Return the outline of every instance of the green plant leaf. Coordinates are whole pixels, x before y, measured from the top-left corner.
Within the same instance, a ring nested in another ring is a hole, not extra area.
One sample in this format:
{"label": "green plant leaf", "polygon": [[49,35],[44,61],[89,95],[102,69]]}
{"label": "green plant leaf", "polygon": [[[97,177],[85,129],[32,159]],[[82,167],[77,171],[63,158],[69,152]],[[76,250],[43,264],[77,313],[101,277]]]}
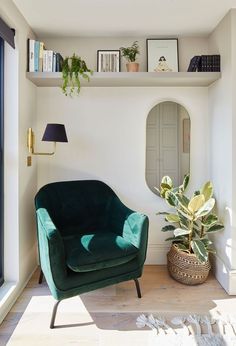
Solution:
{"label": "green plant leaf", "polygon": [[201,221],[201,224],[206,227],[209,227],[214,224],[218,221],[218,219],[217,215],[213,214],[211,214],[209,215]]}
{"label": "green plant leaf", "polygon": [[206,249],[204,244],[203,244],[201,240],[195,240],[191,241],[191,246],[194,252],[194,253],[198,259],[202,262],[206,262],[208,259],[208,253]]}
{"label": "green plant leaf", "polygon": [[212,197],[213,193],[213,186],[211,182],[209,180],[208,183],[207,181],[201,189],[200,188],[200,193],[204,195],[205,199],[205,201],[207,201]]}
{"label": "green plant leaf", "polygon": [[175,245],[179,248],[178,249],[182,250],[186,250],[185,251],[189,249],[184,245],[185,244],[179,243]]}
{"label": "green plant leaf", "polygon": [[172,225],[168,225],[164,226],[161,230],[162,232],[173,231],[174,231],[176,227],[175,227]]}
{"label": "green plant leaf", "polygon": [[161,189],[165,190],[163,189],[171,190],[171,186],[167,185],[169,184],[161,183],[160,188],[161,186]]}
{"label": "green plant leaf", "polygon": [[195,196],[200,195],[200,191],[198,190],[195,191],[193,196]]}
{"label": "green plant leaf", "polygon": [[188,174],[184,176],[183,185],[182,183],[183,189],[183,193],[185,191],[189,183],[190,178],[190,174]]}
{"label": "green plant leaf", "polygon": [[179,201],[179,203],[186,208],[188,208],[188,205],[190,201],[185,195],[177,194],[177,197]]}
{"label": "green plant leaf", "polygon": [[190,234],[191,232],[191,230],[182,229],[180,228],[176,228],[174,231],[175,238],[176,237]]}
{"label": "green plant leaf", "polygon": [[215,224],[206,230],[207,233],[211,233],[220,231],[220,230],[224,229],[224,225],[219,223]]}
{"label": "green plant leaf", "polygon": [[170,237],[165,239],[165,241],[171,241],[178,242],[176,241],[184,242],[185,241],[185,237],[183,236],[179,236],[177,237]]}
{"label": "green plant leaf", "polygon": [[193,216],[184,212],[183,210],[179,209],[178,208],[178,213],[182,214],[184,218],[188,219],[189,220],[193,220]]}
{"label": "green plant leaf", "polygon": [[181,226],[187,228],[187,230],[189,226],[189,222],[188,220],[184,215],[179,212],[179,211],[178,209],[178,214],[180,222],[180,224]]}
{"label": "green plant leaf", "polygon": [[161,181],[161,186],[163,184],[168,185],[171,189],[173,187],[173,183],[171,178],[168,176],[164,176]]}
{"label": "green plant leaf", "polygon": [[193,214],[197,211],[204,205],[205,201],[204,195],[202,194],[196,196],[191,199],[188,205],[188,209],[192,214],[193,212]]}
{"label": "green plant leaf", "polygon": [[208,214],[213,209],[215,204],[215,200],[214,198],[210,198],[196,213],[196,215],[195,213],[196,218],[202,217]]}
{"label": "green plant leaf", "polygon": [[173,223],[178,223],[180,220],[178,215],[174,214],[169,214],[165,217],[166,221]]}
{"label": "green plant leaf", "polygon": [[167,202],[169,205],[174,207],[178,206],[178,199],[175,194],[171,191],[170,190],[165,193],[165,198]]}
{"label": "green plant leaf", "polygon": [[202,238],[200,239],[206,248],[207,246],[208,248],[208,246],[213,244],[211,240],[207,238]]}
{"label": "green plant leaf", "polygon": [[156,215],[169,215],[169,213],[167,212],[160,212],[156,213]]}

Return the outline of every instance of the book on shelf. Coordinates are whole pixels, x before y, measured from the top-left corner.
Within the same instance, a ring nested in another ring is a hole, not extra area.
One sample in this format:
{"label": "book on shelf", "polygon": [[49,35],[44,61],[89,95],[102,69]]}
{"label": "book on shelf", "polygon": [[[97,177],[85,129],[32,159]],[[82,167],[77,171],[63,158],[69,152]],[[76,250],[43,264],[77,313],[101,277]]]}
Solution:
{"label": "book on shelf", "polygon": [[61,72],[62,70],[63,57],[62,56],[60,53],[56,53],[56,72]]}
{"label": "book on shelf", "polygon": [[202,55],[200,56],[194,56],[190,61],[189,66],[187,71],[190,72],[197,72],[195,71],[202,72],[220,72],[220,55]]}
{"label": "book on shelf", "polygon": [[29,39],[28,42],[28,68],[29,72],[34,72],[35,70],[35,61],[34,54],[35,54],[34,52],[35,40],[31,39]]}
{"label": "book on shelf", "polygon": [[49,50],[45,49],[44,44],[43,42],[37,41],[32,39],[28,39],[28,71],[31,72],[61,72],[62,70],[62,65],[63,59],[60,53],[57,53],[52,50]]}
{"label": "book on shelf", "polygon": [[39,53],[39,72],[42,72],[43,70],[43,57],[44,47],[44,43],[42,42],[40,42]]}
{"label": "book on shelf", "polygon": [[34,44],[34,70],[35,72],[39,72],[39,55],[40,43],[39,41],[35,41]]}
{"label": "book on shelf", "polygon": [[190,61],[190,63],[187,71],[189,72],[193,72],[197,71],[201,58],[201,56],[194,56]]}

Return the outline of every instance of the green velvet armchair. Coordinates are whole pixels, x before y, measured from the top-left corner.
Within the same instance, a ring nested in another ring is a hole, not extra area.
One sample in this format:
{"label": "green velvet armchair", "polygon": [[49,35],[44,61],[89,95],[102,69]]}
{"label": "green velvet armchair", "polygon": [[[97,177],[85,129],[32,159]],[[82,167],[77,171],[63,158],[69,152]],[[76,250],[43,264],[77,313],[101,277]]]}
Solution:
{"label": "green velvet armchair", "polygon": [[138,279],[141,275],[146,256],[148,233],[148,220],[147,216],[133,211],[125,206],[119,199],[112,189],[103,182],[94,180],[81,180],[50,183],[42,187],[36,195],[35,200],[38,239],[41,271],[39,282],[41,282],[43,274],[56,302],[54,306],[51,319],[50,328],[54,328],[55,319],[58,305],[61,300],[86,292],[131,279],[135,281],[138,297],[142,298]]}

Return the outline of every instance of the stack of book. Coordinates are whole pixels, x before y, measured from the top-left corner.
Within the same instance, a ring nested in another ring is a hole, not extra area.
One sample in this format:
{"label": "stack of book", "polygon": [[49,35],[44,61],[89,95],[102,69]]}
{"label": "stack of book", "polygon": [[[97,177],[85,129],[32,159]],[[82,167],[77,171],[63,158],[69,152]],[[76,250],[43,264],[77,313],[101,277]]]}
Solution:
{"label": "stack of book", "polygon": [[37,41],[29,38],[28,43],[28,71],[31,72],[61,72],[62,70],[62,65],[63,59],[60,53],[57,53],[51,50],[46,50],[43,42]]}
{"label": "stack of book", "polygon": [[199,72],[220,72],[220,55],[203,55],[199,56],[194,56],[191,60],[187,71],[190,72],[194,72],[198,71]]}

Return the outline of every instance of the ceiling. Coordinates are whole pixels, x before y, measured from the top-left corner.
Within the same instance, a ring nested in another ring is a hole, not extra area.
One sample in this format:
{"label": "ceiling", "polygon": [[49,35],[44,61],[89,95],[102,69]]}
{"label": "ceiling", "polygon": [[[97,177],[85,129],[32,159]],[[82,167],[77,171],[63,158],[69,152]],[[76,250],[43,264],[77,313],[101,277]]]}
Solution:
{"label": "ceiling", "polygon": [[36,34],[42,37],[59,36],[144,36],[148,37],[155,36],[179,36],[206,35],[210,33],[224,16],[230,8],[236,7],[236,0],[65,0],[13,0],[16,5]]}

